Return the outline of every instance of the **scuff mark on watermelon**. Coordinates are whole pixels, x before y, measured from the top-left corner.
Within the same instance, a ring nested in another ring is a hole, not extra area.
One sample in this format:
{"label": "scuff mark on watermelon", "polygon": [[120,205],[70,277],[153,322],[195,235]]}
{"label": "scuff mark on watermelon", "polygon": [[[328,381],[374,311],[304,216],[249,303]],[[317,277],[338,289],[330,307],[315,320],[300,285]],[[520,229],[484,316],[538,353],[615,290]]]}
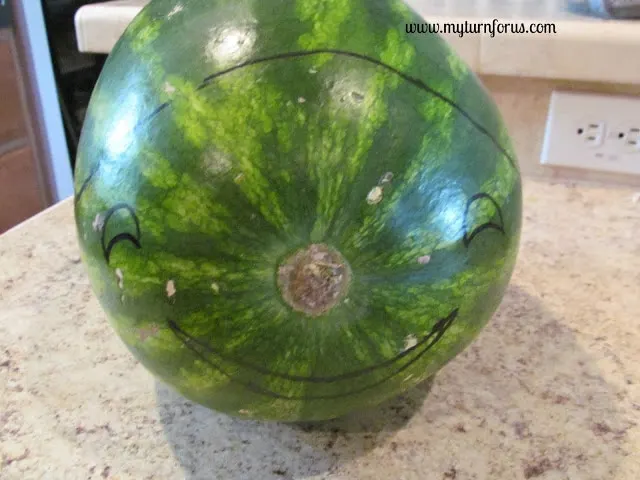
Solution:
{"label": "scuff mark on watermelon", "polygon": [[152,324],[150,325],[145,327],[141,327],[138,331],[138,335],[139,339],[143,342],[149,338],[153,338],[154,337],[158,334],[159,330],[159,328],[157,324]]}
{"label": "scuff mark on watermelon", "polygon": [[363,101],[365,97],[364,96],[364,95],[358,92],[354,91],[352,93],[351,91],[351,96],[355,102],[359,103]]}
{"label": "scuff mark on watermelon", "polygon": [[306,99],[303,97],[299,97],[298,99],[298,103],[302,104],[306,102]]}
{"label": "scuff mark on watermelon", "polygon": [[383,190],[380,186],[376,186],[368,193],[367,198],[367,203],[371,205],[374,205],[380,203],[383,197]]}
{"label": "scuff mark on watermelon", "polygon": [[215,282],[214,281],[211,285],[212,290],[217,294],[219,293],[220,289],[219,285]]}
{"label": "scuff mark on watermelon", "polygon": [[167,17],[168,19],[175,15],[176,14],[182,11],[184,7],[182,4],[177,4],[167,15]]}
{"label": "scuff mark on watermelon", "polygon": [[392,172],[386,172],[381,178],[379,182],[380,187],[381,186],[387,184],[388,184],[392,181],[393,177],[394,176]]}
{"label": "scuff mark on watermelon", "polygon": [[92,224],[93,230],[97,232],[99,232],[103,229],[104,225],[104,216],[100,213],[98,213],[95,218]]}
{"label": "scuff mark on watermelon", "polygon": [[232,27],[224,28],[217,28],[212,30],[212,34],[208,43],[205,48],[205,56],[212,62],[221,64],[224,66],[229,66],[244,59],[252,51],[256,38],[256,33],[253,27],[253,22],[247,22],[246,28],[236,28]]}
{"label": "scuff mark on watermelon", "polygon": [[118,287],[121,289],[123,289],[123,284],[124,276],[122,271],[119,267],[115,270],[115,274],[118,280]]}
{"label": "scuff mark on watermelon", "polygon": [[431,256],[429,255],[425,255],[418,258],[418,263],[422,264],[420,265],[425,265],[429,263],[431,259]]}
{"label": "scuff mark on watermelon", "polygon": [[233,167],[229,159],[219,152],[215,150],[208,150],[204,156],[204,166],[207,172],[211,174],[216,175],[227,173]]}
{"label": "scuff mark on watermelon", "polygon": [[163,89],[165,93],[169,94],[169,95],[173,94],[176,90],[176,89],[171,83],[167,82],[165,82]]}
{"label": "scuff mark on watermelon", "polygon": [[174,296],[176,292],[175,284],[174,280],[169,280],[166,285],[166,292],[168,297],[170,298]]}
{"label": "scuff mark on watermelon", "polygon": [[412,333],[405,338],[404,351],[408,350],[416,346],[418,342],[417,338]]}

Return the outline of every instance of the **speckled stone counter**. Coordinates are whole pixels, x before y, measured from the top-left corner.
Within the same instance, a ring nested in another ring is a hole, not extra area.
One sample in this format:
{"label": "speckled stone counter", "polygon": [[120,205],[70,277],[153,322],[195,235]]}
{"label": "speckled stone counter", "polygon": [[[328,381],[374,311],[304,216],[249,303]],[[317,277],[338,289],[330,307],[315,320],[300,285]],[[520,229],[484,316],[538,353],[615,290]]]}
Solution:
{"label": "speckled stone counter", "polygon": [[525,217],[521,251],[511,287],[495,317],[473,345],[443,369],[429,389],[426,385],[374,410],[323,425],[266,424],[233,419],[192,404],[152,378],[130,355],[110,328],[89,287],[76,242],[70,201],[64,202],[0,237],[0,479],[192,479],[334,479],[442,480],[501,479],[640,480],[640,203],[633,201],[634,190],[609,186],[558,184],[529,180],[525,181]]}

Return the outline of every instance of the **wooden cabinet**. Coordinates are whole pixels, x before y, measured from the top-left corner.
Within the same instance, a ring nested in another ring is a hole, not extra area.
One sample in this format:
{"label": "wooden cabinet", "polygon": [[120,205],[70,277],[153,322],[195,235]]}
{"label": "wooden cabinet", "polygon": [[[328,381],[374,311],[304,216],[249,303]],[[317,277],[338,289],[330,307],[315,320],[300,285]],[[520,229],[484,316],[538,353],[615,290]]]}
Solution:
{"label": "wooden cabinet", "polygon": [[45,208],[45,197],[42,190],[38,165],[31,143],[29,127],[29,116],[23,93],[19,64],[11,32],[7,29],[0,29],[0,234]]}
{"label": "wooden cabinet", "polygon": [[43,209],[42,201],[40,197],[36,172],[30,147],[25,146],[0,156],[0,232],[4,232],[23,220],[29,218]]}
{"label": "wooden cabinet", "polygon": [[10,39],[8,32],[0,37],[0,145],[10,141],[27,137],[27,131],[18,75],[18,70],[15,64],[15,57]]}

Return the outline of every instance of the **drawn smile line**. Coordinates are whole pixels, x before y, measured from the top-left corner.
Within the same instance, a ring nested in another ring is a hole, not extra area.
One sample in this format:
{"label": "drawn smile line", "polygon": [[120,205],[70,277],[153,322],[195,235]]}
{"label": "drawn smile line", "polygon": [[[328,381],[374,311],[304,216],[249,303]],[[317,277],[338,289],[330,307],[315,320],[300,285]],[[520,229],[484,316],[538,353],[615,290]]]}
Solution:
{"label": "drawn smile line", "polygon": [[[516,169],[516,161],[490,132],[457,103],[428,85],[423,81],[379,60],[360,53],[337,49],[315,49],[315,50],[287,52],[249,60],[207,76],[195,89],[200,90],[210,85],[215,79],[243,68],[271,61],[292,58],[298,58],[326,54],[331,54],[359,59],[383,68],[393,73],[418,88],[433,95],[455,109],[481,133],[486,136],[507,159],[512,167]],[[171,104],[170,100],[160,105],[140,122],[139,126],[142,126]]]}
{"label": "drawn smile line", "polygon": [[[279,399],[294,400],[318,400],[339,398],[357,394],[375,387],[385,382],[408,368],[425,355],[442,337],[457,317],[458,309],[456,308],[448,316],[441,319],[437,322],[429,333],[414,346],[407,349],[395,357],[375,365],[357,371],[331,377],[307,377],[284,374],[270,371],[261,367],[238,361],[234,359],[224,358],[211,347],[200,342],[192,337],[178,326],[174,321],[169,321],[169,327],[178,339],[203,361],[231,380],[257,393]],[[389,366],[416,351],[419,351],[415,357],[382,379],[354,390],[338,394],[297,396],[284,395],[264,388],[250,381],[244,381],[234,377],[227,372],[217,363],[208,357],[207,353],[216,355],[227,361],[233,361],[240,365],[266,375],[293,381],[317,383],[329,383],[347,379],[352,379],[382,368]]]}

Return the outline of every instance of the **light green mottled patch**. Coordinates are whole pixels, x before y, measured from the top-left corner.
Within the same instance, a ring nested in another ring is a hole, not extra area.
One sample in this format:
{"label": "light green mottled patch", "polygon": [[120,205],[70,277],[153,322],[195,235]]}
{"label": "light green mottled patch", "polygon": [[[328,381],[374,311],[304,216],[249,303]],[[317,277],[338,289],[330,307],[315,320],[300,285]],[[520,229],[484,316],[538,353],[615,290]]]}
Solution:
{"label": "light green mottled patch", "polygon": [[[344,22],[348,19],[353,7],[353,2],[350,0],[298,0],[296,3],[296,12],[301,21],[311,23],[311,31],[303,34],[299,38],[298,43],[302,48],[310,50],[330,47],[335,45],[335,40],[341,37],[341,28]],[[327,62],[328,58],[324,57],[316,59],[315,65],[320,66]]]}
{"label": "light green mottled patch", "polygon": [[211,400],[205,396],[208,392],[217,390],[229,383],[229,379],[218,370],[202,360],[197,359],[187,368],[182,366],[176,376],[177,384],[175,385],[178,390],[190,396],[198,401],[206,401]]}
{"label": "light green mottled patch", "polygon": [[310,125],[310,137],[316,140],[307,144],[307,155],[311,162],[310,178],[316,184],[318,193],[318,203],[316,208],[317,216],[311,235],[312,241],[321,241],[335,213],[340,206],[337,199],[345,195],[345,172],[342,168],[344,160],[344,153],[342,149],[348,130],[348,122],[343,118],[337,118],[330,126],[317,123]]}
{"label": "light green mottled patch", "polygon": [[501,205],[506,198],[510,196],[516,187],[520,180],[520,175],[517,164],[517,159],[507,130],[503,124],[499,129],[498,134],[498,143],[510,156],[514,163],[516,163],[516,167],[513,166],[508,158],[503,154],[499,154],[499,157],[495,164],[495,172],[487,181],[482,184],[480,191],[487,193],[493,197]]}
{"label": "light green mottled patch", "polygon": [[[249,201],[262,215],[267,221],[285,233],[292,231],[292,226],[284,213],[278,193],[274,191],[264,172],[269,170],[268,159],[263,151],[262,140],[265,135],[271,133],[274,127],[274,119],[272,113],[279,110],[283,102],[282,94],[273,86],[257,82],[258,74],[251,68],[247,68],[219,78],[211,88],[198,91],[194,85],[184,81],[176,87],[178,92],[173,103],[172,113],[176,124],[186,139],[199,149],[203,150],[212,145],[232,162],[237,185]],[[281,132],[282,143],[287,144],[286,133]]]}
{"label": "light green mottled patch", "polygon": [[[312,237],[314,241],[322,238],[331,222],[343,205],[343,201],[348,193],[348,186],[353,184],[358,176],[371,149],[375,134],[388,118],[387,107],[385,100],[385,93],[395,90],[399,83],[397,76],[383,70],[378,70],[363,83],[366,87],[360,107],[351,107],[367,121],[361,122],[358,129],[355,150],[351,152],[343,151],[342,146],[350,127],[352,111],[348,110],[342,117],[341,110],[335,109],[338,113],[330,127],[322,125],[321,132],[312,132],[312,138],[316,135],[322,139],[320,145],[309,143],[309,156],[315,159],[314,179],[317,183],[319,199],[317,209],[317,219],[313,229]],[[412,61],[414,53],[413,48],[400,41],[398,31],[389,30],[385,45],[381,52],[381,58],[400,69],[407,67]],[[395,201],[391,199],[388,204],[391,209]],[[370,219],[366,218],[364,223],[371,223]],[[344,96],[346,92],[335,92]],[[366,203],[366,197],[361,200]],[[344,101],[336,98],[335,101]]]}
{"label": "light green mottled patch", "polygon": [[135,51],[138,51],[147,47],[155,40],[157,39],[160,33],[160,29],[162,24],[161,20],[152,18],[145,10],[142,10],[133,20],[129,25],[125,34],[130,38],[130,44]]}
{"label": "light green mottled patch", "polygon": [[[453,107],[432,97],[424,103],[420,107],[426,123],[440,126],[437,131],[438,138],[426,134],[423,138],[420,150],[397,183],[402,184],[404,188],[394,190],[379,206],[372,206],[368,208],[374,213],[366,217],[362,225],[350,239],[349,248],[358,250],[362,249],[366,244],[374,241],[387,227],[388,223],[397,212],[396,205],[407,192],[408,188],[416,188],[425,174],[425,159],[432,150],[438,151],[443,149],[436,144],[444,143],[448,145],[451,141],[452,129],[448,124],[453,121]],[[420,256],[430,254],[432,250],[442,246],[440,239],[436,240],[432,230],[433,226],[422,221],[423,228],[415,228],[410,236],[408,231],[402,243],[393,255],[388,260],[388,265],[397,265],[404,261],[410,264]],[[430,158],[430,168],[437,168],[437,162]]]}
{"label": "light green mottled patch", "polygon": [[495,165],[495,172],[492,177],[483,183],[481,187],[481,191],[490,195],[501,205],[509,195],[510,196],[519,180],[519,174],[516,169],[514,169],[508,160],[502,154]]}
{"label": "light green mottled patch", "polygon": [[427,334],[439,319],[447,316],[454,308],[451,303],[444,303],[433,297],[430,285],[422,284],[415,285],[411,284],[400,285],[392,284],[372,288],[371,296],[378,299],[385,305],[385,310],[401,325],[418,325],[420,330],[409,332],[417,337],[421,337]]}
{"label": "light green mottled patch", "polygon": [[[211,263],[205,259],[189,260],[164,252],[158,252],[150,257],[133,253],[124,249],[115,248],[112,252],[110,264],[114,271],[119,267],[123,276],[123,291],[129,297],[139,297],[153,291],[157,293],[163,293],[167,280],[174,279],[177,290],[199,286],[205,289],[212,281],[226,276],[226,270]],[[113,281],[117,283],[115,275]]]}
{"label": "light green mottled patch", "polygon": [[465,304],[483,303],[482,297],[486,295],[487,290],[495,283],[501,273],[505,263],[505,259],[501,258],[495,261],[489,268],[485,267],[481,267],[469,268],[457,274],[452,278],[431,284],[430,287],[435,291],[439,290],[444,292],[452,298],[463,300]]}
{"label": "light green mottled patch", "polygon": [[385,266],[390,267],[394,267],[405,266],[409,267],[418,263],[418,259],[424,256],[432,254],[438,247],[439,243],[437,234],[427,229],[416,228],[408,232],[403,239],[400,249],[390,254],[385,262]]}
{"label": "light green mottled patch", "polygon": [[[385,63],[403,72],[412,62],[415,56],[415,50],[412,44],[408,42],[402,36],[399,30],[394,29],[390,29],[387,33],[385,41],[385,46],[380,55],[380,59]],[[386,80],[393,88],[397,87],[402,80],[401,76],[395,75]]]}
{"label": "light green mottled patch", "polygon": [[140,220],[141,228],[145,233],[145,236],[149,236],[156,241],[163,241],[166,230],[164,222],[164,214],[153,199],[142,197],[137,200],[137,209]]}
{"label": "light green mottled patch", "polygon": [[466,64],[455,51],[449,48],[449,53],[447,56],[447,62],[450,69],[452,78],[451,85],[455,85],[457,81],[458,81],[465,77],[469,72],[468,68]]}
{"label": "light green mottled patch", "polygon": [[179,179],[178,174],[174,171],[170,162],[158,152],[148,150],[140,153],[141,159],[139,163],[141,173],[147,180],[150,184],[157,188],[165,189],[174,188],[177,186]]}
{"label": "light green mottled patch", "polygon": [[414,13],[404,0],[391,0],[390,4],[392,11],[402,17],[405,22],[415,21],[416,17]]}
{"label": "light green mottled patch", "polygon": [[494,204],[487,199],[478,199],[470,205],[468,213],[467,224],[468,233],[472,231],[479,226],[486,223],[493,222],[499,223],[498,211]]}
{"label": "light green mottled patch", "polygon": [[172,84],[176,89],[174,100],[172,107],[172,113],[176,124],[184,138],[200,150],[204,150],[209,140],[207,126],[201,119],[211,114],[207,100],[201,93],[197,91],[195,86],[189,81],[180,79],[174,79]]}
{"label": "light green mottled patch", "polygon": [[231,172],[233,165],[230,159],[223,153],[214,147],[213,146],[204,152],[202,160],[202,167],[206,176],[210,178],[216,178]]}
{"label": "light green mottled patch", "polygon": [[167,228],[184,233],[202,233],[213,237],[229,233],[232,217],[226,206],[213,200],[206,190],[202,189],[193,179],[184,173],[174,187],[167,191],[160,202],[157,198],[150,199],[143,197],[137,199],[137,209],[141,224],[141,230],[157,241],[162,241]]}
{"label": "light green mottled patch", "polygon": [[229,232],[232,216],[225,205],[213,201],[207,190],[201,188],[199,184],[187,174],[183,174],[176,186],[170,190],[160,203],[161,209],[165,216],[165,222],[167,226],[177,231],[184,232],[198,231],[212,236],[216,236]]}
{"label": "light green mottled patch", "polygon": [[[274,313],[271,303],[263,302],[262,307],[248,308],[234,311],[234,321],[241,325],[245,325],[247,329],[243,329],[243,335],[236,338],[229,338],[225,345],[225,350],[229,351],[233,351],[237,349],[241,349],[246,343],[246,339],[251,337],[251,335],[261,331],[262,326],[254,320],[270,317],[270,326],[282,324],[287,318],[286,312],[282,309]],[[290,370],[285,367],[284,371]],[[196,322],[190,322],[193,324]]]}

